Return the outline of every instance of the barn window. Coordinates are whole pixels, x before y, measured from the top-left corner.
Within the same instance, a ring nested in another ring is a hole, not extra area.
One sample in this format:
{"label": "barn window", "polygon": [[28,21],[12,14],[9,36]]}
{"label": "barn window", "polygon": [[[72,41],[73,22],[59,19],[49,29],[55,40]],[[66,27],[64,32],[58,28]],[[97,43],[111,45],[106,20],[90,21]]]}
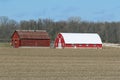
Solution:
{"label": "barn window", "polygon": [[96,46],[95,43],[94,46]]}
{"label": "barn window", "polygon": [[87,43],[86,46],[89,46]]}

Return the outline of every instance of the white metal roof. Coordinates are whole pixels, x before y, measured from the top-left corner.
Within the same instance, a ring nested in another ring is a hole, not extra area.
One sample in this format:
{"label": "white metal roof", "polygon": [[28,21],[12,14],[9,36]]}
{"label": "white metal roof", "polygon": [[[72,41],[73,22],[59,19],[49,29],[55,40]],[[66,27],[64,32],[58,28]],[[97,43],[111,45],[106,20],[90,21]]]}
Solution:
{"label": "white metal roof", "polygon": [[59,33],[62,34],[63,37],[65,41],[65,43],[74,44],[102,44],[102,42],[100,36],[96,33]]}

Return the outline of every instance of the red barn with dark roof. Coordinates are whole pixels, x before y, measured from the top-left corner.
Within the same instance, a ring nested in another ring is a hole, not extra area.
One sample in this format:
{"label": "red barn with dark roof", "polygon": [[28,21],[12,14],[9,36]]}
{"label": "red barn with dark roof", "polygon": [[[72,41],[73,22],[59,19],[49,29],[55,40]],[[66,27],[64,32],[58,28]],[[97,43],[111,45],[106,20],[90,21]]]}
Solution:
{"label": "red barn with dark roof", "polygon": [[13,33],[12,38],[12,43],[13,47],[17,48],[23,46],[28,46],[35,47],[33,46],[38,47],[49,47],[50,45],[50,39],[48,33],[44,30],[17,30]]}

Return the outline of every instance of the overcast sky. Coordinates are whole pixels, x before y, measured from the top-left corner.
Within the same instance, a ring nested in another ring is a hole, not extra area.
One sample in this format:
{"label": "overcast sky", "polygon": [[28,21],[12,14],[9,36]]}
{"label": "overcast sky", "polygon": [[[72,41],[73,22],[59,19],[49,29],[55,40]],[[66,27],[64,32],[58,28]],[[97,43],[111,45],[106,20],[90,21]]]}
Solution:
{"label": "overcast sky", "polygon": [[55,20],[66,20],[70,17],[81,17],[82,20],[93,21],[120,21],[120,0],[0,0],[0,16],[7,16],[11,19],[18,20],[16,21],[25,20],[33,19],[37,20],[39,18],[49,18]]}

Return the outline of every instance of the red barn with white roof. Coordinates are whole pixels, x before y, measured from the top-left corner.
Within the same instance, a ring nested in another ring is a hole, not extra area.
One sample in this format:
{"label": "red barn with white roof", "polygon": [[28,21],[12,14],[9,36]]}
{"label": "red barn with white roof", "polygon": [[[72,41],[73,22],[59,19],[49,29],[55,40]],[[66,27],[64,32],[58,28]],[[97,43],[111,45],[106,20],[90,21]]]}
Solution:
{"label": "red barn with white roof", "polygon": [[100,36],[96,33],[59,33],[56,38],[54,42],[54,47],[57,48],[102,48],[102,42]]}
{"label": "red barn with white roof", "polygon": [[22,46],[26,46],[39,47],[37,46],[42,47],[49,47],[50,45],[50,39],[48,33],[44,30],[17,30],[13,33],[12,38],[12,43],[13,47],[17,48]]}

